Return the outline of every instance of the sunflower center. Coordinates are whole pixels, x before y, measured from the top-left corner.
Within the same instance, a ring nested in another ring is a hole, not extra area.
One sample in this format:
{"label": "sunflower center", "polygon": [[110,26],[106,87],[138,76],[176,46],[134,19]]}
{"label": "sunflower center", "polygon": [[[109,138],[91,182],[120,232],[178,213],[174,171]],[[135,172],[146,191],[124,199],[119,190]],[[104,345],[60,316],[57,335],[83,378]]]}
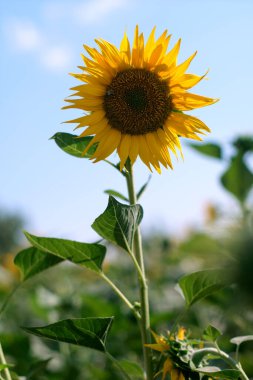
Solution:
{"label": "sunflower center", "polygon": [[140,111],[144,109],[147,105],[147,98],[145,92],[143,88],[137,88],[139,87],[135,88],[134,88],[131,90],[126,91],[125,96],[125,100],[128,106],[133,110]]}
{"label": "sunflower center", "polygon": [[171,101],[169,95],[169,88],[166,82],[161,80],[156,74],[145,69],[128,69],[118,73],[113,79],[111,83],[108,87],[104,99],[104,108],[110,125],[124,134],[138,135],[156,131],[163,126],[171,111]]}

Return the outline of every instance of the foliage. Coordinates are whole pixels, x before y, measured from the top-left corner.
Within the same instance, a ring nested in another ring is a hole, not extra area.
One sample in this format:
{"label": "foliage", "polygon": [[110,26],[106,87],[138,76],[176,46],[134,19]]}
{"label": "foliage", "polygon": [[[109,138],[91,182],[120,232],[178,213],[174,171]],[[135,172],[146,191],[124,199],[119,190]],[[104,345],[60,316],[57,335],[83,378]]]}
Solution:
{"label": "foliage", "polygon": [[[72,377],[78,380],[143,379],[142,356],[138,326],[136,322],[140,314],[137,280],[142,272],[139,267],[135,277],[133,271],[136,264],[132,249],[136,243],[135,236],[143,216],[141,205],[131,205],[119,202],[114,196],[126,202],[128,198],[120,196],[116,190],[110,189],[108,205],[103,213],[93,222],[92,227],[104,240],[99,243],[88,243],[56,238],[40,237],[25,233],[31,246],[23,249],[15,256],[15,263],[21,273],[21,281],[16,281],[16,274],[12,276],[13,286],[18,283],[18,288],[2,317],[1,330],[1,342],[9,363],[14,365],[12,372],[33,380],[67,380]],[[143,246],[150,287],[150,313],[152,330],[162,334],[154,333],[155,343],[149,343],[153,347],[152,364],[158,380],[165,376],[173,378],[175,372],[187,379],[213,378],[228,379],[243,378],[242,366],[247,374],[253,374],[252,361],[248,359],[252,350],[251,320],[252,310],[251,296],[252,282],[249,270],[252,259],[252,233],[249,222],[249,207],[245,210],[247,198],[252,186],[248,186],[243,197],[236,195],[243,214],[226,229],[220,229],[219,220],[215,221],[211,229],[193,230],[182,238],[154,235],[144,236]],[[252,151],[251,140],[239,139],[234,144],[244,161],[244,155]],[[209,144],[206,155],[222,159],[223,155],[216,145]],[[62,150],[69,151],[68,140],[73,147],[73,141],[61,135]],[[6,297],[11,290],[10,286],[4,286],[0,284],[1,298]],[[179,334],[178,326],[187,326],[187,334]],[[140,189],[138,196],[142,195],[147,186],[148,182]],[[77,152],[82,141],[76,141],[74,147]],[[240,173],[236,170],[233,174],[238,181]],[[233,358],[225,353],[235,351]],[[0,369],[1,374],[7,368],[5,364]],[[238,310],[247,310],[244,314],[238,314]],[[112,251],[114,256],[107,255]],[[230,186],[230,192],[235,195]]]}
{"label": "foliage", "polygon": [[[232,156],[225,160],[226,164],[226,168],[224,172],[220,177],[220,181],[223,187],[229,192],[235,196],[237,200],[241,203],[245,202],[252,188],[253,184],[253,174],[249,166],[246,161],[245,157],[251,153],[253,153],[253,138],[250,136],[241,136],[232,141],[232,146],[235,151]],[[209,143],[198,145],[194,144],[190,144],[191,147],[200,153],[211,157],[216,158],[223,160],[222,148],[219,144],[215,143]]]}

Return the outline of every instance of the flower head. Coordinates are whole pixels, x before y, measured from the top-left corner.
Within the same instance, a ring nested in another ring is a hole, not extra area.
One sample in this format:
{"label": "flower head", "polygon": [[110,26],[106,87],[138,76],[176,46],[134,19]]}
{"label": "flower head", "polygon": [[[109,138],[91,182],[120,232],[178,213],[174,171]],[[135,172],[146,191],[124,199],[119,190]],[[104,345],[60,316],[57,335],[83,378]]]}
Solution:
{"label": "flower head", "polygon": [[159,359],[159,370],[155,376],[162,374],[162,380],[168,379],[168,374],[171,380],[185,380],[185,378],[191,378],[192,370],[190,366],[190,356],[189,356],[191,349],[188,340],[186,336],[186,328],[180,327],[176,333],[167,332],[167,336],[159,335],[153,332],[151,332],[156,342],[151,344],[146,344],[146,346],[152,349],[161,353],[163,360]]}
{"label": "flower head", "polygon": [[195,53],[178,66],[177,59],[180,47],[180,39],[168,53],[167,49],[171,37],[166,30],[156,40],[154,27],[146,43],[143,35],[136,26],[132,49],[125,32],[119,49],[112,44],[102,39],[95,40],[99,48],[84,47],[90,57],[82,56],[85,65],[81,67],[82,73],[72,75],[81,81],[81,85],[71,88],[76,92],[72,95],[79,97],[65,100],[70,104],[63,108],[76,108],[85,111],[85,116],[69,121],[78,124],[76,128],[86,127],[79,137],[94,135],[86,150],[92,145],[98,143],[97,149],[91,158],[96,162],[106,158],[117,149],[120,160],[120,168],[123,169],[127,159],[133,164],[138,156],[151,169],[151,165],[160,173],[160,163],[166,168],[172,166],[170,152],[177,154],[177,150],[181,151],[179,136],[198,140],[202,139],[198,135],[209,131],[208,127],[200,120],[183,112],[215,103],[217,100],[187,92],[196,84],[205,77],[185,73],[196,54]]}

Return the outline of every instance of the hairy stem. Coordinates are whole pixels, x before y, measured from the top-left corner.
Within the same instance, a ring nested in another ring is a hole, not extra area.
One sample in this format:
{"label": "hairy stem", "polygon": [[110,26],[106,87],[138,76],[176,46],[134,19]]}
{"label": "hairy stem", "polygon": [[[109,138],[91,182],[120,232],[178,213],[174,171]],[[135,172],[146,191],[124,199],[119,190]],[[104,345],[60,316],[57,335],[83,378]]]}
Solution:
{"label": "hairy stem", "polygon": [[[138,227],[135,233],[134,240],[134,253],[139,266],[141,270],[141,276],[138,272],[138,277],[140,297],[140,308],[141,314],[140,325],[142,341],[143,348],[144,362],[144,366],[147,380],[153,380],[152,362],[151,357],[151,352],[149,348],[144,345],[151,343],[150,326],[150,317],[149,308],[148,289],[147,282],[145,272],[144,260],[143,255],[141,235],[140,228]],[[127,184],[128,189],[129,201],[131,205],[135,205],[137,201],[136,196],[134,185],[132,166],[129,159],[126,165],[128,171],[126,176]]]}

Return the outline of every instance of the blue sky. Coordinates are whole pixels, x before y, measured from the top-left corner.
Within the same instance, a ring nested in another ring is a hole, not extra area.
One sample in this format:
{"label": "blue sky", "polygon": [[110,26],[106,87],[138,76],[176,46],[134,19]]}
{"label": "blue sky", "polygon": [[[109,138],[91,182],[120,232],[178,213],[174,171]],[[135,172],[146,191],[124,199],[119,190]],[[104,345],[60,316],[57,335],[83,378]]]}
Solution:
{"label": "blue sky", "polygon": [[[79,71],[76,67],[81,64],[80,54],[84,43],[94,47],[94,38],[101,37],[118,45],[125,29],[132,40],[134,27],[138,23],[145,36],[157,25],[157,35],[167,28],[173,35],[172,43],[182,36],[182,46],[179,60],[183,61],[197,49],[198,53],[188,72],[202,74],[209,68],[208,80],[198,85],[193,92],[222,99],[215,105],[197,110],[193,114],[201,119],[213,130],[204,141],[216,141],[227,146],[236,135],[252,133],[251,115],[253,78],[252,74],[253,4],[252,0],[166,0],[147,1],[121,0],[74,0],[56,1],[0,0],[1,78],[1,138],[0,142],[1,170],[0,206],[12,211],[19,211],[25,215],[30,232],[40,234],[90,241],[96,237],[89,224],[106,208],[107,197],[102,191],[111,187],[125,193],[125,180],[104,163],[94,164],[87,160],[76,159],[61,152],[49,138],[58,131],[72,132],[72,125],[60,123],[79,116],[78,111],[62,111],[63,99],[70,94],[68,89],[78,83],[67,73]],[[207,202],[217,203],[224,207],[235,208],[235,202],[224,193],[217,180],[224,167],[220,162],[209,160],[195,153],[187,147],[187,141],[183,141],[185,160],[174,161],[174,171],[163,170],[162,175],[154,173],[148,190],[141,201],[145,211],[143,227],[146,232],[161,228],[166,232],[181,232],[193,225],[199,225],[203,220],[203,210]],[[149,176],[149,170],[138,162],[135,169],[137,186],[141,185]]]}

